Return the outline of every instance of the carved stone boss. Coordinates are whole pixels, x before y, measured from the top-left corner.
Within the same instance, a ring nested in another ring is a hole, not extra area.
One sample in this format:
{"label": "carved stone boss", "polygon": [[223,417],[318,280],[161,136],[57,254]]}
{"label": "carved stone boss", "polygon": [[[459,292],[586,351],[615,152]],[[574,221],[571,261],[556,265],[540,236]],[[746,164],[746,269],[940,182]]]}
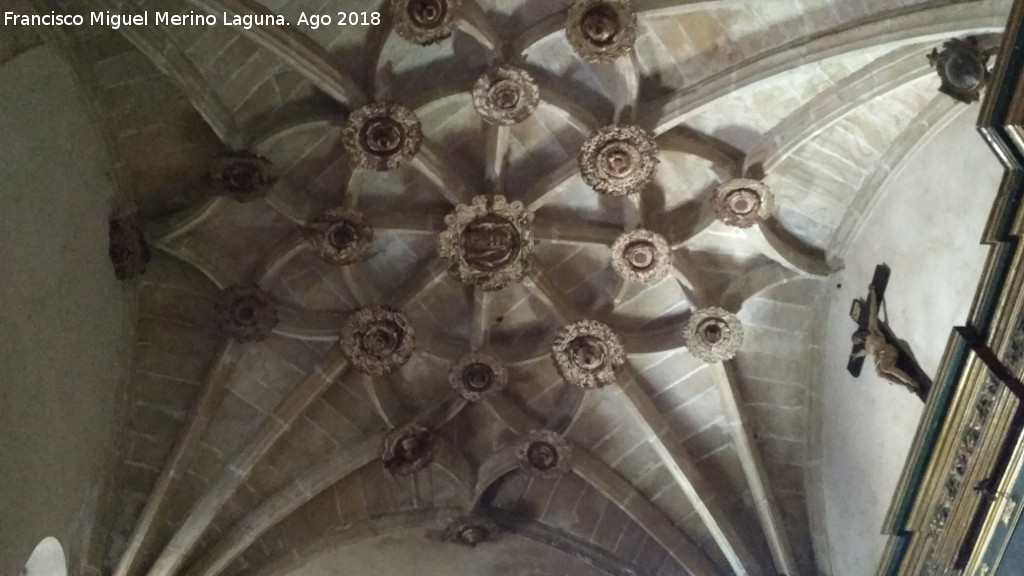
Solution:
{"label": "carved stone boss", "polygon": [[629,53],[636,40],[636,18],[630,0],[577,0],[568,10],[566,22],[566,33],[568,41],[576,53],[586,60],[597,63],[609,63]]}
{"label": "carved stone boss", "polygon": [[119,280],[127,280],[138,276],[144,273],[151,258],[150,250],[142,231],[134,222],[124,219],[110,219],[108,230],[109,240],[108,253],[114,269],[115,277]]}
{"label": "carved stone boss", "polygon": [[683,336],[684,342],[691,354],[706,362],[718,362],[733,358],[742,346],[743,338],[743,328],[738,318],[733,314],[721,308],[713,307],[695,311],[685,325]]}
{"label": "carved stone boss", "polygon": [[241,152],[223,156],[215,160],[211,167],[210,174],[211,182],[221,193],[241,202],[248,202],[263,197],[276,182],[277,177],[269,160],[263,157],[248,153]]}
{"label": "carved stone boss", "polygon": [[507,369],[500,359],[490,353],[474,352],[462,358],[452,369],[449,374],[449,384],[464,398],[473,402],[479,401],[485,396],[500,392],[508,383],[508,373]]}
{"label": "carved stone boss", "polygon": [[487,518],[477,515],[470,515],[457,518],[446,528],[443,534],[444,541],[474,547],[481,543],[495,540],[500,534],[500,529],[494,522]]}
{"label": "carved stone boss", "polygon": [[770,216],[773,204],[773,195],[768,187],[760,181],[746,178],[737,178],[724,183],[717,187],[712,199],[712,207],[718,219],[727,225],[740,228],[748,228],[766,220]]}
{"label": "carved stone boss", "polygon": [[501,289],[512,283],[521,281],[530,270],[533,252],[532,215],[519,201],[510,203],[502,196],[476,196],[470,205],[458,205],[455,210],[445,218],[447,229],[439,235],[438,245],[440,256],[448,262],[450,273],[464,284],[490,291]]}
{"label": "carved stone boss", "polygon": [[426,46],[439,42],[451,36],[455,25],[455,16],[462,0],[390,0],[390,10],[396,32],[404,39],[417,45]]}
{"label": "carved stone boss", "polygon": [[397,310],[382,306],[371,306],[357,311],[346,321],[341,334],[340,344],[345,354],[357,369],[367,374],[382,375],[390,373],[407,362],[415,346],[415,335],[412,327],[403,313]]}
{"label": "carved stone boss", "polygon": [[486,120],[492,123],[509,126],[523,121],[535,111],[539,103],[540,93],[537,83],[527,71],[513,66],[503,65],[490,68],[478,79],[473,88],[473,102],[476,109]]}
{"label": "carved stone boss", "polygon": [[532,476],[546,478],[556,478],[569,470],[571,462],[571,449],[567,442],[556,433],[546,430],[534,430],[529,433],[525,439],[516,446],[516,454],[520,464],[520,469],[525,473]]}
{"label": "carved stone boss", "polygon": [[990,76],[987,65],[990,56],[981,49],[978,39],[973,36],[963,39],[953,39],[944,43],[941,51],[935,49],[928,57],[930,64],[935,67],[942,83],[939,91],[963,103],[971,103],[977,101]]}
{"label": "carved stone boss", "polygon": [[671,249],[663,236],[645,229],[636,229],[620,236],[612,245],[612,264],[614,269],[623,279],[641,284],[655,282],[665,277],[671,268],[672,260]]}
{"label": "carved stone boss", "polygon": [[216,315],[220,330],[227,335],[242,342],[256,342],[266,340],[271,334],[278,321],[276,306],[272,296],[254,286],[234,286],[223,291],[216,303]]}
{"label": "carved stone boss", "polygon": [[626,125],[611,125],[603,128],[583,144],[579,157],[579,166],[583,179],[589,186],[600,194],[612,196],[624,196],[638,192],[653,180],[659,162],[657,146],[652,135],[638,126]]}
{"label": "carved stone boss", "polygon": [[378,171],[386,171],[396,169],[401,162],[412,159],[418,152],[422,143],[422,131],[420,122],[413,112],[402,105],[392,102],[375,102],[355,110],[348,118],[343,131],[343,144],[350,157],[357,166]]}
{"label": "carved stone boss", "polygon": [[616,383],[616,372],[625,364],[625,349],[620,339],[607,325],[591,320],[585,320],[560,328],[557,334],[552,349],[552,356],[559,374],[567,383],[587,389],[597,388]]}
{"label": "carved stone boss", "polygon": [[363,260],[373,243],[373,227],[360,213],[343,208],[338,208],[327,212],[311,221],[307,228],[307,240],[317,256],[330,263],[340,265],[347,265]]}
{"label": "carved stone boss", "polygon": [[381,447],[380,458],[385,469],[393,475],[407,475],[415,473],[429,465],[433,461],[436,443],[436,439],[430,429],[422,423],[414,422],[391,431],[385,438]]}

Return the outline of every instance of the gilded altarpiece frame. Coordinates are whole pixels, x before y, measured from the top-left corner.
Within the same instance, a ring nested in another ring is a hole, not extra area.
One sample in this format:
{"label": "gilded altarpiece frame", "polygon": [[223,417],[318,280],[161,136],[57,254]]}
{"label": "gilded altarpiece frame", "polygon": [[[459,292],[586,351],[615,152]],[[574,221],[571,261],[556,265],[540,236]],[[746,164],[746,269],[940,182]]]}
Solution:
{"label": "gilded altarpiece frame", "polygon": [[1024,440],[1020,402],[1024,364],[1024,247],[1020,241],[1024,232],[1024,0],[1015,1],[978,122],[979,131],[1007,169],[982,239],[989,252],[966,326],[953,331],[882,531],[891,535],[877,573],[888,576],[995,575],[1015,524],[1019,521],[1024,493]]}

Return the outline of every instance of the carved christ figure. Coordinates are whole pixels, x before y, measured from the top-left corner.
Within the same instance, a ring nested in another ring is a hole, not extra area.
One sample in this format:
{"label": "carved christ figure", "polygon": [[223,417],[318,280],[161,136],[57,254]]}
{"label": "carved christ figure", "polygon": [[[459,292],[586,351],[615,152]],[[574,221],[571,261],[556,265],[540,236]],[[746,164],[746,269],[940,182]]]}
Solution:
{"label": "carved christ figure", "polygon": [[853,357],[862,357],[871,354],[877,375],[890,382],[904,387],[914,394],[921,396],[925,393],[920,383],[913,378],[905,371],[897,366],[901,353],[897,347],[889,340],[879,325],[878,314],[878,298],[873,284],[869,289],[868,304],[869,308],[867,317],[868,323],[866,327],[854,333],[853,338],[854,344],[861,344],[864,348],[854,353]]}

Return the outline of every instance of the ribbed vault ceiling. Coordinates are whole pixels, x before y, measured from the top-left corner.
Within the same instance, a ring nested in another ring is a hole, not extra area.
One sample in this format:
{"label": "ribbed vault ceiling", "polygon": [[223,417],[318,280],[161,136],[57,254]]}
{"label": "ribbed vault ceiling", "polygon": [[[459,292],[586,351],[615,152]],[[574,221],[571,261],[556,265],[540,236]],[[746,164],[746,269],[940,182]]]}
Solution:
{"label": "ribbed vault ceiling", "polygon": [[[555,563],[581,557],[580,574],[814,574],[828,567],[827,553],[812,538],[825,524],[807,505],[817,485],[817,457],[808,448],[818,346],[813,329],[829,271],[839,265],[851,230],[889,170],[952,110],[924,56],[946,38],[973,33],[989,43],[1004,23],[1007,1],[634,0],[639,26],[634,53],[611,64],[588,64],[573,53],[562,30],[568,1],[466,0],[453,38],[425,48],[408,43],[388,27],[158,27],[54,32],[45,38],[68,54],[104,121],[125,214],[136,213],[157,253],[137,285],[137,340],[107,535],[96,550],[114,576],[283,574],[350,549],[355,566],[369,566],[374,552],[434,547],[447,521],[474,508],[489,511],[511,540],[457,552],[459,562],[514,569],[500,558],[529,550]],[[496,191],[536,212],[534,268],[525,281],[493,293],[466,288],[448,274],[437,253],[437,237],[454,205]],[[656,135],[661,159],[656,180],[640,194],[626,199],[597,196],[578,175],[577,154],[589,135],[615,121],[638,124]],[[417,113],[425,138],[419,156],[384,174],[353,167],[341,146],[342,128],[349,112],[369,101],[397,100]],[[417,333],[417,347],[408,363],[391,375],[370,377],[350,367],[336,341],[350,312],[377,302],[403,309]],[[559,326],[594,318],[612,327],[624,342],[628,359],[614,386],[585,392],[561,380],[548,353]],[[489,64],[510,62],[531,71],[541,88],[541,105],[528,120],[507,128],[486,124],[472,107],[470,88]],[[300,227],[338,205],[362,212],[375,228],[369,259],[345,267],[327,264],[306,247]],[[275,297],[281,322],[267,341],[243,344],[219,334],[213,310],[221,289],[251,282]],[[715,186],[760,164],[777,201],[773,219],[752,229],[731,228],[716,220],[708,202]],[[662,233],[673,248],[673,273],[650,286],[625,283],[612,270],[610,246],[618,235],[641,225]],[[268,158],[281,178],[264,200],[242,203],[217,195],[205,178],[211,159],[229,150],[247,150]],[[681,329],[694,310],[718,305],[739,315],[746,336],[736,359],[708,364],[686,351]],[[372,9],[362,3],[311,1],[150,0],[136,4],[96,0],[95,6],[121,10],[278,12],[295,21],[299,13]],[[412,476],[389,476],[376,458],[384,433],[414,419],[430,423],[442,438],[433,464]],[[452,364],[473,349],[487,349],[509,365],[508,388],[478,404],[459,399],[447,382]],[[533,478],[518,471],[513,448],[528,432],[544,428],[563,434],[573,449],[572,469],[559,478]],[[425,541],[401,547],[415,533]]]}

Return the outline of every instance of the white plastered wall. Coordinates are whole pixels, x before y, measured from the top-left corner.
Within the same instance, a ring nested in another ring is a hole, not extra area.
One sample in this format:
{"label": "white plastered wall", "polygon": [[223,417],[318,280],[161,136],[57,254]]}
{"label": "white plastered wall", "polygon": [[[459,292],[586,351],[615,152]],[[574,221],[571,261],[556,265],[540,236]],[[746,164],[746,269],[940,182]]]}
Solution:
{"label": "white plastered wall", "polygon": [[107,254],[107,223],[114,197],[103,140],[91,120],[71,68],[45,46],[23,53],[0,68],[0,341],[0,574],[18,574],[35,546],[46,536],[57,537],[68,552],[72,575],[76,573],[74,553],[91,527],[113,443],[117,398],[125,358],[126,288],[115,280]]}
{"label": "white plastered wall", "polygon": [[979,242],[1002,175],[1002,168],[975,129],[978,106],[958,108],[954,119],[917,147],[878,193],[882,195],[853,237],[845,258],[845,268],[834,276],[827,306],[826,335],[821,387],[822,477],[832,570],[835,575],[856,576],[874,574],[887,539],[880,531],[923,410],[923,403],[903,388],[879,379],[868,361],[860,378],[854,378],[845,370],[855,325],[848,315],[852,299],[865,297],[876,265],[885,262],[893,269],[886,294],[887,321],[895,334],[910,345],[923,370],[934,377],[952,328],[965,323],[987,251]]}

